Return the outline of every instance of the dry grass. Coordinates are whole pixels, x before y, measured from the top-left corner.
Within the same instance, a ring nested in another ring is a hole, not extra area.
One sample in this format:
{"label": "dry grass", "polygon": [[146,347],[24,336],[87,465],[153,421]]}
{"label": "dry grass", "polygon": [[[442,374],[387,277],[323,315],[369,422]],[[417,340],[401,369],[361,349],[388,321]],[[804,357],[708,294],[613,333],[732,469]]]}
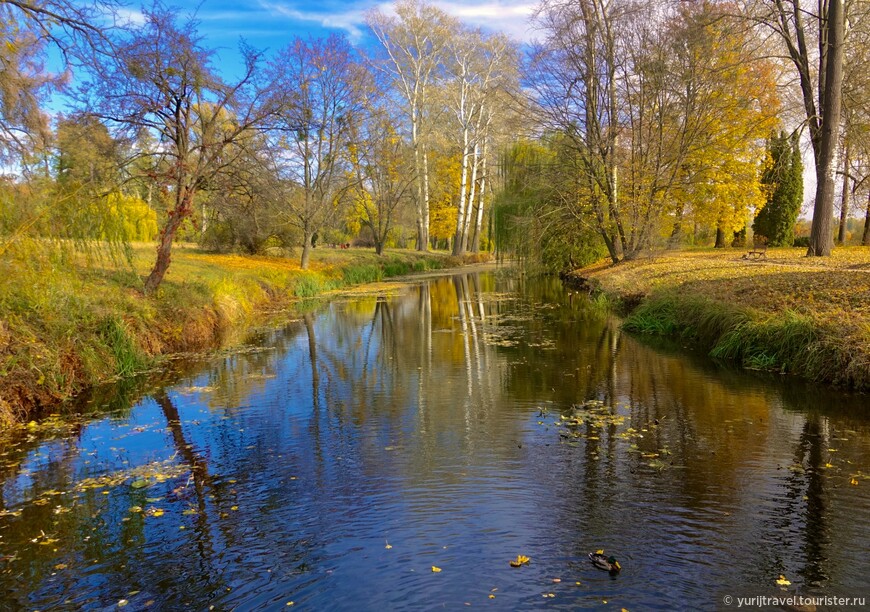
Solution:
{"label": "dry grass", "polygon": [[133,247],[132,268],[107,261],[87,263],[82,256],[70,257],[49,245],[34,241],[18,243],[0,258],[0,428],[4,422],[27,420],[42,408],[50,407],[97,383],[151,369],[167,354],[208,350],[231,338],[241,338],[239,331],[262,318],[262,313],[291,308],[296,301],[364,282],[378,281],[387,276],[458,265],[464,262],[439,253],[423,254],[412,251],[391,251],[380,257],[368,249],[314,249],[310,271],[301,270],[297,259],[210,254],[179,244],[173,251],[172,265],[155,296],[142,296],[143,278],[153,262],[155,245],[138,244]]}
{"label": "dry grass", "polygon": [[[766,260],[749,261],[742,258],[743,250],[670,252],[613,266],[598,264],[576,272],[606,294],[633,302],[644,301],[646,322],[638,327],[649,326],[650,331],[661,326],[661,316],[652,314],[652,305],[676,304],[677,317],[661,329],[674,325],[683,337],[694,333],[695,318],[700,314],[689,311],[727,309],[745,312],[754,325],[779,326],[786,316],[803,320],[817,333],[814,340],[827,357],[802,374],[811,378],[839,382],[856,388],[870,389],[870,249],[863,247],[837,248],[831,258],[805,258],[805,249],[789,248],[768,249]],[[741,348],[719,350],[720,354],[743,355]],[[659,308],[657,312],[674,316],[674,309]],[[758,341],[760,330],[753,328],[754,342]],[[741,339],[731,333],[730,341]],[[778,369],[784,364],[771,362]],[[740,317],[723,317],[729,321]],[[716,353],[715,344],[708,349]]]}

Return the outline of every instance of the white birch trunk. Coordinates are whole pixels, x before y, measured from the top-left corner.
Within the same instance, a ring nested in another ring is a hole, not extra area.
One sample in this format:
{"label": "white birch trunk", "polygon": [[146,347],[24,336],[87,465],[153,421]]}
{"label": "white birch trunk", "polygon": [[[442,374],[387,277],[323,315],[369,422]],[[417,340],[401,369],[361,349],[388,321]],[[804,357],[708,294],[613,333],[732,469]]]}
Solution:
{"label": "white birch trunk", "polygon": [[478,202],[478,208],[473,240],[471,248],[472,252],[479,252],[480,248],[480,238],[484,213],[485,196],[487,156],[488,146],[488,141],[486,138],[484,141],[481,163],[481,175],[480,188]]}

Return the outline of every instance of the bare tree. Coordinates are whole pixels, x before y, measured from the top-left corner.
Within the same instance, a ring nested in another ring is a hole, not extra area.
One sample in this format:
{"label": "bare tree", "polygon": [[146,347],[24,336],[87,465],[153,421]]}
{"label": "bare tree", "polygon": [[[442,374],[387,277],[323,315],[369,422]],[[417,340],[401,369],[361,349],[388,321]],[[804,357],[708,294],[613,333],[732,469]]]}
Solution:
{"label": "bare tree", "polygon": [[337,215],[342,193],[348,189],[349,158],[347,150],[352,134],[351,125],[366,96],[365,72],[355,58],[355,53],[344,38],[333,35],[328,38],[305,41],[297,39],[278,54],[270,66],[270,80],[276,85],[273,93],[274,105],[278,110],[269,126],[276,136],[277,153],[274,157],[279,172],[291,181],[289,206],[291,223],[299,228],[303,233],[302,269],[308,268],[313,235],[326,223]]}
{"label": "bare tree", "polygon": [[81,93],[90,113],[131,136],[143,131],[152,133],[158,139],[156,148],[137,152],[137,170],[164,184],[170,193],[172,202],[159,236],[156,261],[143,287],[148,294],[158,289],[170,264],[172,243],[182,223],[193,215],[196,195],[220,173],[231,167],[247,132],[261,123],[269,108],[261,103],[261,94],[253,82],[259,55],[243,45],[244,66],[243,77],[233,84],[226,84],[216,76],[210,67],[210,55],[201,44],[192,21],[177,25],[174,12],[158,5],[144,13],[145,25],[125,31],[116,43],[114,55],[93,67],[91,78],[82,84]]}

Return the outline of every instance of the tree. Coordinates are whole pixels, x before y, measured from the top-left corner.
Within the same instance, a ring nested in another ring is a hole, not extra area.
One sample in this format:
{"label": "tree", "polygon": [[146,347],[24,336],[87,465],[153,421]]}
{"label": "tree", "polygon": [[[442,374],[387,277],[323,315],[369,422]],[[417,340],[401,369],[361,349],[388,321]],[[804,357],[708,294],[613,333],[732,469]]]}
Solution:
{"label": "tree", "polygon": [[353,173],[352,188],[348,194],[352,201],[353,216],[371,232],[377,254],[381,255],[388,237],[393,229],[395,217],[400,207],[406,202],[416,180],[413,161],[407,146],[384,113],[374,111],[363,124],[358,126],[355,141],[351,146]]}
{"label": "tree", "polygon": [[[817,183],[808,256],[830,256],[833,244],[832,222],[834,203],[836,157],[841,118],[844,59],[845,15],[843,0],[823,0],[818,3],[818,12],[814,13],[802,5],[801,0],[760,0],[752,16],[772,30],[785,47],[789,58],[798,76],[805,116],[813,149]],[[813,29],[817,35],[818,45],[814,50],[807,42]],[[811,65],[818,60],[818,70],[814,73]]]}
{"label": "tree", "polygon": [[47,116],[40,110],[48,94],[61,88],[67,81],[67,74],[52,74],[45,69],[45,60],[49,49],[59,51],[68,70],[75,59],[84,63],[105,52],[107,39],[103,31],[108,28],[96,26],[98,17],[111,15],[116,3],[112,0],[90,2],[74,0],[1,0],[0,5],[0,37],[4,42],[0,51],[0,161],[21,161],[21,154],[45,144],[49,132]]}
{"label": "tree", "polygon": [[259,125],[270,111],[269,107],[260,104],[261,92],[254,87],[254,76],[258,55],[243,45],[244,69],[242,78],[230,86],[220,80],[211,69],[209,52],[205,50],[197,36],[194,23],[189,21],[177,26],[174,12],[157,4],[153,9],[144,11],[145,25],[126,30],[116,43],[113,56],[93,66],[91,78],[85,81],[80,91],[90,113],[131,136],[142,131],[152,132],[160,146],[138,152],[139,170],[165,184],[171,196],[171,203],[159,236],[156,261],[144,284],[145,293],[151,293],[159,287],[170,264],[172,243],[182,223],[193,215],[196,196],[218,175],[232,165],[239,151],[231,146],[241,142],[248,131]]}
{"label": "tree", "polygon": [[459,187],[456,229],[452,253],[459,256],[469,248],[477,249],[483,214],[482,198],[485,187],[486,160],[489,149],[490,126],[494,120],[496,101],[499,94],[514,94],[518,91],[515,48],[504,35],[484,36],[482,32],[460,32],[450,43],[451,56],[450,70],[452,74],[451,95],[448,103],[457,122],[461,155],[461,171]]}
{"label": "tree", "polygon": [[803,200],[803,167],[797,132],[789,136],[783,133],[771,136],[768,143],[768,157],[761,181],[765,188],[766,202],[756,216],[753,225],[754,234],[765,238],[767,244],[771,246],[791,246],[794,241],[794,228]]}
{"label": "tree", "polygon": [[650,2],[587,0],[572,2],[549,0],[543,3],[537,17],[547,34],[545,43],[536,48],[527,77],[534,90],[542,127],[563,136],[562,146],[572,148],[566,158],[566,172],[577,172],[580,179],[571,202],[597,230],[613,262],[636,257],[656,242],[669,220],[673,240],[678,239],[684,214],[691,211],[696,220],[715,225],[720,234],[741,229],[750,208],[761,200],[756,167],[777,105],[768,64],[753,61],[748,38],[714,3],[706,2],[677,7]]}
{"label": "tree", "polygon": [[277,135],[275,161],[278,171],[295,185],[288,203],[291,221],[303,234],[302,269],[308,269],[313,237],[324,224],[337,216],[339,203],[349,186],[346,179],[349,166],[348,147],[351,143],[352,125],[368,92],[364,70],[355,59],[355,53],[345,39],[333,34],[327,39],[317,39],[306,42],[298,38],[278,54],[270,64],[271,79],[275,86],[273,97],[276,112],[269,129]]}
{"label": "tree", "polygon": [[418,0],[402,0],[395,5],[395,17],[388,16],[378,10],[371,11],[365,20],[383,47],[387,57],[379,66],[390,75],[394,86],[403,100],[408,121],[417,177],[416,199],[417,251],[428,251],[429,229],[429,185],[427,133],[430,128],[428,108],[433,87],[443,67],[447,43],[458,27],[458,22],[437,8]]}

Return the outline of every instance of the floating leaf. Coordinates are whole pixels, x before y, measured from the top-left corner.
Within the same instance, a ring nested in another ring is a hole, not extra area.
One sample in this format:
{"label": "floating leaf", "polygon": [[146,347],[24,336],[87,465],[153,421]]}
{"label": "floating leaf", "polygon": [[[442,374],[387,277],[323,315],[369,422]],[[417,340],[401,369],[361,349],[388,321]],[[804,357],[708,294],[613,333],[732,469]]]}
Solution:
{"label": "floating leaf", "polygon": [[139,489],[144,488],[148,486],[148,484],[147,480],[143,479],[138,479],[131,483],[131,488],[135,489]]}
{"label": "floating leaf", "polygon": [[780,575],[778,580],[777,578],[776,583],[776,584],[780,586],[787,586],[791,584],[791,583],[784,575]]}
{"label": "floating leaf", "polygon": [[494,599],[497,597],[493,594],[491,592],[488,596],[489,599]]}
{"label": "floating leaf", "polygon": [[851,478],[850,483],[851,485],[856,486],[860,483],[859,482],[855,477]]}
{"label": "floating leaf", "polygon": [[388,550],[393,548],[392,544],[386,543],[385,548],[388,549]]}
{"label": "floating leaf", "polygon": [[530,562],[530,558],[524,555],[518,555],[516,559],[509,562],[510,566],[515,567],[519,567]]}
{"label": "floating leaf", "polygon": [[431,572],[438,573],[442,571],[442,569],[441,568],[434,566],[432,566],[431,570],[433,571]]}

